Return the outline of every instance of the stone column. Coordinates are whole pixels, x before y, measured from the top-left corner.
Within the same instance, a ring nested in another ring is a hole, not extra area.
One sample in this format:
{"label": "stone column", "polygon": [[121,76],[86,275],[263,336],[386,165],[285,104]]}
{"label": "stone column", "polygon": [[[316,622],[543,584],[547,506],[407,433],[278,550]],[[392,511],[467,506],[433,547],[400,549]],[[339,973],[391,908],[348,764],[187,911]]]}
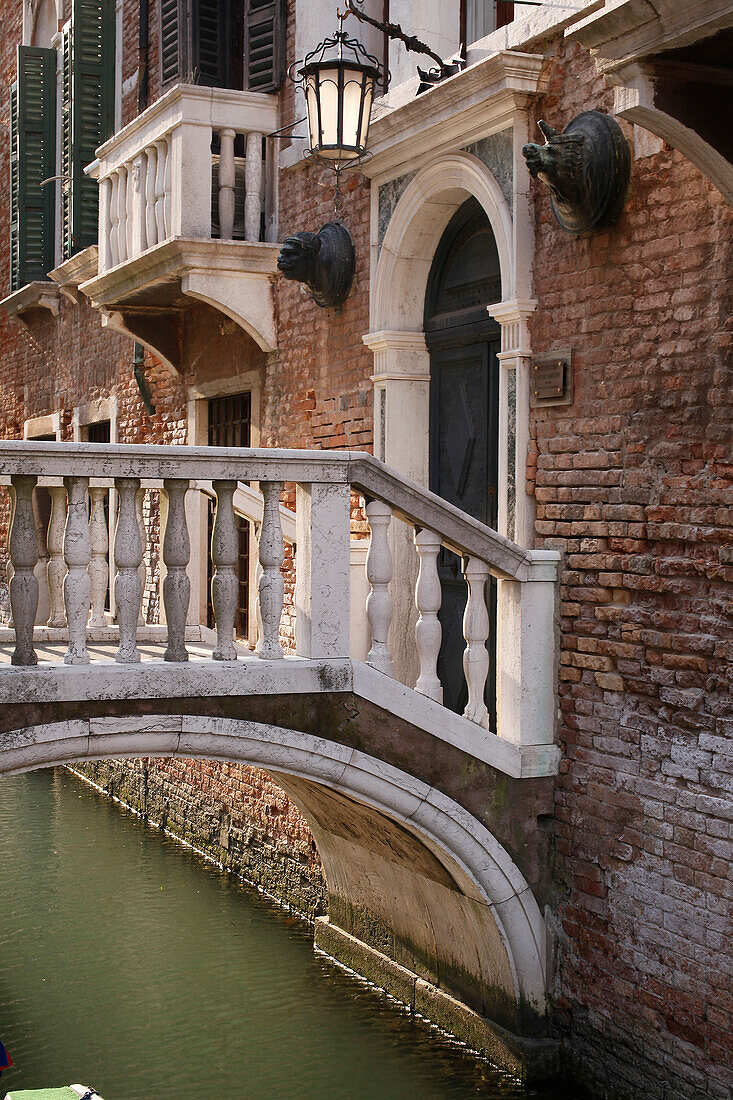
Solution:
{"label": "stone column", "polygon": [[531,353],[529,318],[536,308],[536,300],[514,300],[494,304],[487,307],[489,315],[501,324],[501,350],[498,355],[500,366],[499,409],[498,531],[521,546],[529,547],[534,541],[534,515],[533,502],[526,494],[526,469],[529,441],[529,377]]}

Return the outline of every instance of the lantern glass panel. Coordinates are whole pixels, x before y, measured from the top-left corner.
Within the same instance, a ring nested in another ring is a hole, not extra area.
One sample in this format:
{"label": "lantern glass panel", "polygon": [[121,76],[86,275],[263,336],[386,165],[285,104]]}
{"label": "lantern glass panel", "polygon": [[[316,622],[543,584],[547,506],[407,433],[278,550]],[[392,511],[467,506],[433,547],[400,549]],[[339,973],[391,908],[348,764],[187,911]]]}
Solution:
{"label": "lantern glass panel", "polygon": [[307,76],[305,83],[305,89],[307,113],[311,148],[317,148],[320,143],[320,128],[319,110],[317,92],[317,74],[314,73]]}
{"label": "lantern glass panel", "polygon": [[375,87],[375,79],[371,76],[365,73],[364,84],[364,104],[362,117],[360,131],[357,143],[361,150],[366,149],[368,136],[368,132]]}
{"label": "lantern glass panel", "polygon": [[320,133],[318,143],[318,151],[322,156],[339,157],[338,149],[327,149],[339,146],[339,68],[335,66],[327,68],[321,68],[317,71],[318,91],[320,106]]}
{"label": "lantern glass panel", "polygon": [[343,154],[345,158],[352,158],[359,155],[363,85],[365,77],[363,73],[346,70],[344,74],[343,113],[343,127],[342,138]]}

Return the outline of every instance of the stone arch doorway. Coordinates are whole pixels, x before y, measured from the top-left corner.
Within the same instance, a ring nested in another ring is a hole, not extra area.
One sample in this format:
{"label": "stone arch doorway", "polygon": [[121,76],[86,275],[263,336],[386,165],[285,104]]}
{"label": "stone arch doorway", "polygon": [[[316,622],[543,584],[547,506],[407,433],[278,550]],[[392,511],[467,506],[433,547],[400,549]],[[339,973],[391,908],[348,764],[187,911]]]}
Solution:
{"label": "stone arch doorway", "polygon": [[[496,241],[487,214],[475,198],[470,198],[454,213],[438,245],[429,275],[425,300],[424,327],[430,363],[429,488],[488,526],[497,527],[499,434],[499,375],[500,327],[486,311],[486,303],[501,300],[501,269]],[[443,635],[438,667],[446,705],[461,713],[468,700],[462,665],[464,646],[462,621],[467,599],[460,557],[443,548],[439,561],[443,599],[439,614]],[[496,728],[496,584],[492,579],[489,597],[491,632],[489,641],[490,671],[485,694],[492,728]]]}
{"label": "stone arch doorway", "polygon": [[[370,297],[370,332],[363,338],[374,354],[375,455],[424,486],[430,485],[430,411],[431,365],[425,330],[425,309],[431,272],[447,228],[469,200],[484,214],[493,236],[499,282],[484,287],[484,298],[472,304],[491,323],[487,307],[502,303],[497,309],[512,312],[519,284],[524,292],[523,276],[517,274],[515,228],[509,203],[489,168],[472,154],[462,152],[443,155],[417,172],[405,187],[372,254],[373,274]],[[414,548],[405,536],[393,534],[394,573],[406,581],[401,590],[393,590],[394,612],[390,643],[398,678],[409,685],[415,683],[417,668],[414,647],[410,644],[415,618],[412,594],[417,571]],[[507,515],[514,507],[509,488],[515,481],[508,439],[518,434],[510,420],[508,393],[509,364],[502,363],[499,382],[498,429],[500,440],[498,459],[497,530],[508,535]]]}

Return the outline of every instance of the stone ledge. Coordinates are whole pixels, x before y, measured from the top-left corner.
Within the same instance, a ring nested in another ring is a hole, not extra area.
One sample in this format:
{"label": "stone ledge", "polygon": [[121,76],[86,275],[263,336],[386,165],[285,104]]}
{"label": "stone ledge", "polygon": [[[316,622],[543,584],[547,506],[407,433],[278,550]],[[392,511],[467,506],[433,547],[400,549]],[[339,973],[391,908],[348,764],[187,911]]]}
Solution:
{"label": "stone ledge", "polygon": [[316,949],[374,984],[417,1013],[488,1058],[490,1062],[530,1083],[552,1079],[558,1072],[559,1045],[555,1040],[530,1038],[513,1034],[470,1008],[330,922],[327,917],[318,917],[315,922],[314,943]]}
{"label": "stone ledge", "polygon": [[27,284],[3,299],[0,304],[7,314],[25,323],[24,314],[40,309],[47,309],[55,318],[59,313],[59,288],[54,282],[38,280]]}

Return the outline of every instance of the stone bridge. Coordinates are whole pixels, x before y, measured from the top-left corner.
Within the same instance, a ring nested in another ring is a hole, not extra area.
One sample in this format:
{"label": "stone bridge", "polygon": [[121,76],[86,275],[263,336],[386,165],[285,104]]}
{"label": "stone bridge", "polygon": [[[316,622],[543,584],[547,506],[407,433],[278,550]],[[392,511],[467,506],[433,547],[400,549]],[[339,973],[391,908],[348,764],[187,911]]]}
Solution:
{"label": "stone bridge", "polygon": [[[103,758],[185,756],[247,763],[265,769],[297,804],[312,828],[328,884],[329,915],[316,929],[316,944],[511,1069],[536,1078],[552,1072],[555,1055],[547,1005],[548,939],[543,912],[551,897],[549,826],[558,753],[554,745],[557,553],[524,550],[365,454],[48,443],[0,442],[0,479],[11,486],[13,510],[9,539],[12,624],[0,632],[0,773]],[[464,664],[469,702],[460,716],[443,706],[437,661],[440,645],[438,555],[442,546],[462,555],[467,585]],[[202,492],[217,498],[211,545],[216,633],[190,622],[191,505]],[[232,640],[237,597],[235,508],[247,500],[257,537],[258,638],[255,650]],[[160,505],[163,623],[140,626],[142,547],[139,506],[142,487]],[[362,506],[371,528],[364,586],[351,575],[350,517]],[[295,488],[294,598],[285,600],[283,485]],[[414,629],[420,676],[411,684],[392,660],[389,638]],[[417,579],[392,576],[391,544],[408,533],[420,564]],[[491,730],[485,696],[491,647],[495,651],[497,724]],[[47,530],[39,537],[37,489],[46,487],[54,504]],[[48,586],[52,626],[36,625],[40,573]],[[489,575],[497,579],[497,630],[493,638],[486,592]],[[393,616],[393,600],[407,585],[417,614]],[[106,500],[116,536],[108,564],[104,506]],[[116,624],[104,612],[108,575],[112,573]]]}

